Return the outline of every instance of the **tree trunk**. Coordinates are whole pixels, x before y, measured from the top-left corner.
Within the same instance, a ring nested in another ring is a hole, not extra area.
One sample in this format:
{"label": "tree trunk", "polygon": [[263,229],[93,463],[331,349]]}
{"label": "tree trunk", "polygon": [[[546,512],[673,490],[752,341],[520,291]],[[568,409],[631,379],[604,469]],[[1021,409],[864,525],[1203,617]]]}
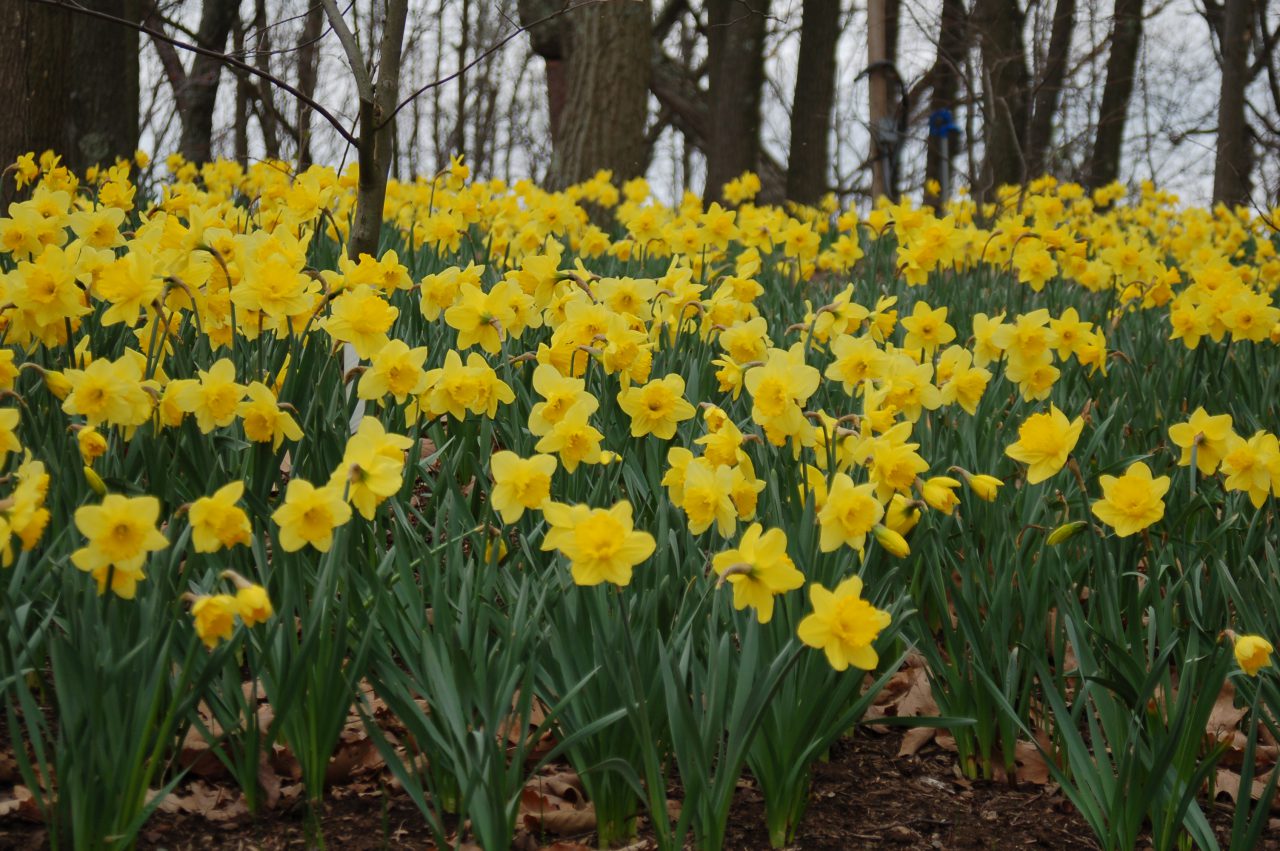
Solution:
{"label": "tree trunk", "polygon": [[517,4],[521,25],[527,28],[533,52],[544,60],[549,120],[553,150],[560,145],[560,131],[567,90],[565,51],[565,22],[563,17],[550,17],[562,7],[557,0],[518,0]]}
{"label": "tree trunk", "polygon": [[[71,33],[69,94],[64,118],[66,138],[61,150],[68,165],[79,172],[92,165],[113,163],[117,157],[131,158],[138,146],[139,94],[139,34],[129,27],[109,23],[82,15],[70,15]],[[139,20],[136,0],[82,0],[81,5],[131,21]]]}
{"label": "tree trunk", "polygon": [[1042,175],[1050,165],[1049,151],[1052,143],[1054,120],[1060,101],[1071,50],[1076,13],[1076,0],[1057,0],[1054,13],[1049,46],[1042,78],[1038,84],[1034,100],[1028,138],[1028,176],[1033,178]]}
{"label": "tree trunk", "polygon": [[[323,6],[319,3],[312,3],[307,12],[302,33],[299,39],[297,56],[298,68],[298,90],[309,98],[314,97],[317,81],[319,51],[318,44],[323,31],[324,17]],[[309,167],[312,161],[311,138],[311,110],[299,100],[297,107],[298,156],[298,170],[302,171]]]}
{"label": "tree trunk", "polygon": [[836,50],[839,35],[840,0],[804,0],[796,81],[790,120],[790,146],[787,177],[787,196],[792,200],[806,204],[816,204],[828,189],[829,141],[837,65]]}
{"label": "tree trunk", "polygon": [[1245,112],[1245,91],[1248,81],[1251,32],[1251,0],[1224,0],[1224,15],[1222,31],[1222,68],[1218,117],[1218,131],[1213,198],[1214,202],[1234,205],[1245,204],[1249,198],[1252,163]]}
{"label": "tree trunk", "polygon": [[347,251],[349,257],[357,261],[362,254],[378,256],[389,167],[394,155],[395,122],[392,113],[397,108],[408,0],[388,0],[380,48],[377,79],[373,86],[372,99],[363,99],[360,105],[359,156],[359,173],[356,205]]}
{"label": "tree trunk", "polygon": [[973,21],[981,49],[984,98],[984,129],[986,149],[980,197],[987,198],[995,187],[1006,184],[1020,184],[1026,180],[1025,144],[1028,120],[1028,83],[1029,77],[1023,33],[1024,17],[1017,0],[977,0],[974,8]]}
{"label": "tree trunk", "polygon": [[[189,162],[204,163],[212,159],[212,125],[219,81],[223,65],[219,59],[197,53],[182,82],[177,97],[182,123],[180,151]],[[239,0],[204,0],[196,41],[200,46],[220,52],[224,51],[228,35],[238,14]]]}
{"label": "tree trunk", "polygon": [[1106,185],[1116,180],[1118,176],[1127,114],[1132,92],[1134,73],[1142,35],[1143,17],[1142,0],[1116,0],[1111,45],[1089,175],[1089,185],[1094,188]]}
{"label": "tree trunk", "polygon": [[750,4],[731,0],[706,0],[709,20],[708,43],[710,134],[705,152],[707,164],[704,194],[708,201],[720,200],[724,184],[746,171],[758,169],[760,160],[759,134],[761,93],[764,80],[763,49],[769,4],[767,0],[754,0]]}
{"label": "tree trunk", "polygon": [[[64,144],[65,120],[69,97],[72,69],[69,59],[71,51],[71,13],[27,2],[0,2],[0,102],[5,103],[5,119],[0,122],[0,169],[7,167],[19,156],[28,152],[40,153],[49,149],[61,152]],[[11,198],[14,185],[12,175],[7,175],[0,189],[0,197]]]}
{"label": "tree trunk", "polygon": [[[961,77],[961,70],[969,44],[968,22],[964,0],[943,0],[937,45],[937,55],[930,75],[932,79],[930,109],[931,115],[939,114],[944,110],[951,113],[954,119]],[[948,184],[952,182],[950,160],[957,153],[954,134],[948,134],[947,138],[930,134],[926,156],[925,183],[937,182],[942,188],[942,195],[925,191],[925,203],[935,208],[939,207],[949,188]]]}
{"label": "tree trunk", "polygon": [[558,130],[559,139],[553,153],[550,182],[554,188],[562,188],[590,178],[600,169],[611,170],[616,182],[643,174],[646,164],[645,127],[647,116],[650,57],[650,15],[648,3],[629,0],[581,6],[564,16],[567,52],[566,75],[568,79],[566,105]]}

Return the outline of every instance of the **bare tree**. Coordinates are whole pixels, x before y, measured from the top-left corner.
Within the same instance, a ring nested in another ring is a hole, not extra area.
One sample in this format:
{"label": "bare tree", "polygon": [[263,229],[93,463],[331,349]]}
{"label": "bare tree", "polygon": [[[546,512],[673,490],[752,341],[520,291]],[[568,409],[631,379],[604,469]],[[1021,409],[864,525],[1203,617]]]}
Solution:
{"label": "bare tree", "polygon": [[[317,81],[319,51],[318,46],[324,27],[324,12],[322,4],[318,0],[310,5],[305,16],[305,22],[297,44],[297,77],[299,90],[309,99],[314,97]],[[312,144],[311,111],[303,99],[298,99],[296,116],[298,169],[304,169],[312,163]]]}
{"label": "bare tree", "polygon": [[1126,120],[1133,89],[1134,71],[1141,42],[1143,25],[1143,0],[1116,0],[1106,80],[1104,85],[1095,141],[1090,163],[1088,182],[1094,188],[1116,181],[1119,171]]}
{"label": "bare tree", "polygon": [[790,146],[787,176],[787,195],[790,199],[807,204],[815,204],[828,189],[829,142],[836,73],[836,49],[840,34],[840,0],[804,0],[796,80],[790,118]]}
{"label": "bare tree", "polygon": [[981,51],[984,99],[984,134],[986,146],[982,185],[978,194],[984,197],[997,185],[1022,183],[1027,175],[1025,142],[1028,122],[1029,76],[1023,33],[1024,14],[1016,0],[976,0],[972,18]]}
{"label": "bare tree", "polygon": [[1050,39],[1042,75],[1036,87],[1027,142],[1027,158],[1028,176],[1034,177],[1043,173],[1049,165],[1049,154],[1056,117],[1068,68],[1076,19],[1076,0],[1057,0],[1054,9]]}
{"label": "bare tree", "polygon": [[572,107],[561,112],[550,178],[551,186],[562,187],[590,178],[598,169],[612,170],[615,179],[625,179],[642,174],[646,164],[645,125],[647,116],[650,52],[650,14],[648,2],[627,1],[581,5],[564,16],[565,37],[568,42],[566,75],[568,80],[567,101]]}
{"label": "bare tree", "polygon": [[[929,74],[931,89],[930,114],[941,117],[944,111],[954,116],[962,75],[962,70],[969,45],[969,29],[964,0],[943,0],[937,40],[936,57]],[[926,157],[925,173],[926,185],[932,182],[943,184],[944,173],[950,174],[950,160],[956,153],[949,138],[944,140],[942,136],[931,134]],[[925,202],[936,207],[941,199],[926,189]]]}
{"label": "bare tree", "polygon": [[707,42],[709,77],[710,134],[705,149],[707,163],[705,196],[712,200],[720,199],[723,185],[745,171],[757,169],[760,158],[760,107],[764,73],[763,51],[770,0],[707,0],[708,24]]}
{"label": "bare tree", "polygon": [[377,255],[382,225],[388,175],[393,156],[394,122],[399,107],[399,82],[408,0],[385,0],[384,16],[375,75],[370,70],[373,64],[363,53],[335,0],[324,0],[324,8],[330,24],[344,49],[355,84],[359,101],[359,130],[357,140],[359,171],[356,203],[347,249],[348,256],[357,260],[362,254]]}
{"label": "bare tree", "polygon": [[[28,151],[61,150],[64,138],[64,112],[74,70],[69,61],[71,49],[71,24],[68,13],[57,9],[36,7],[26,3],[0,3],[0,67],[5,71],[0,76],[0,96],[8,111],[5,121],[0,121],[0,170]],[[5,190],[13,184],[6,181]]]}
{"label": "bare tree", "polygon": [[[131,157],[138,145],[139,85],[139,38],[137,32],[117,27],[106,27],[87,18],[73,15],[70,19],[71,26],[70,87],[65,115],[66,139],[61,149],[69,166],[78,171],[95,164],[112,162],[118,157]],[[81,0],[85,5],[131,20],[138,20],[138,2],[134,0]]]}
{"label": "bare tree", "polygon": [[[184,68],[175,45],[153,37],[152,42],[160,57],[167,78],[173,90],[182,125],[180,152],[190,162],[203,163],[212,159],[212,126],[219,81],[224,63],[216,56],[224,50],[233,25],[238,15],[239,0],[204,0],[198,29],[195,34],[195,44],[209,52],[194,55],[189,69]],[[154,7],[145,22],[157,28],[163,22]]]}
{"label": "bare tree", "polygon": [[1252,5],[1251,0],[1222,0],[1221,75],[1213,196],[1214,203],[1243,204],[1249,197],[1252,156],[1245,113],[1246,93],[1249,77]]}

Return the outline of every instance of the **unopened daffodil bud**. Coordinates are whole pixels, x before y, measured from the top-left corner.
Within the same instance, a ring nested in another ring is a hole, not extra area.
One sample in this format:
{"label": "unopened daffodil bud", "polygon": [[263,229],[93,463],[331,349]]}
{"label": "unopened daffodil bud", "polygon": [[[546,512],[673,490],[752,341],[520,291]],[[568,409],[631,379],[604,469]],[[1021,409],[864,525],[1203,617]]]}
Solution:
{"label": "unopened daffodil bud", "polygon": [[911,532],[918,522],[921,515],[920,507],[921,503],[909,499],[901,494],[895,494],[886,508],[883,521],[884,525],[901,536],[905,536]]}
{"label": "unopened daffodil bud", "polygon": [[910,547],[903,536],[882,524],[876,524],[872,530],[873,535],[878,544],[889,554],[899,558],[909,555]]}
{"label": "unopened daffodil bud", "polygon": [[93,464],[95,460],[107,452],[107,442],[104,436],[92,426],[79,429],[76,435],[79,449],[84,465],[88,466]]}
{"label": "unopened daffodil bud", "polygon": [[1056,546],[1068,540],[1084,529],[1089,525],[1087,521],[1073,521],[1061,525],[1054,529],[1049,535],[1046,542],[1051,546]]}
{"label": "unopened daffodil bud", "polygon": [[98,474],[88,466],[83,466],[83,472],[90,487],[98,496],[105,496],[107,492],[106,485]]}
{"label": "unopened daffodil bud", "polygon": [[961,484],[958,480],[948,477],[938,476],[924,481],[921,487],[921,492],[924,500],[930,507],[945,514],[950,515],[959,504],[959,500],[955,492]]}
{"label": "unopened daffodil bud", "polygon": [[1250,677],[1256,676],[1260,669],[1271,665],[1270,657],[1274,649],[1272,644],[1267,639],[1257,635],[1244,635],[1235,638],[1234,645],[1234,654],[1239,667]]}

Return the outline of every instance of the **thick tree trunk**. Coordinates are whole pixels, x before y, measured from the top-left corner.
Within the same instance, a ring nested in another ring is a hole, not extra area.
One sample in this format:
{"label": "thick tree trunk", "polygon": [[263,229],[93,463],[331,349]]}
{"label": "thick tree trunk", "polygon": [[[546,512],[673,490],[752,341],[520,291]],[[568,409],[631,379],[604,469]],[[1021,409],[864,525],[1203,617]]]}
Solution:
{"label": "thick tree trunk", "polygon": [[[71,13],[27,2],[2,2],[0,7],[0,102],[5,103],[5,119],[0,122],[0,169],[7,167],[19,156],[28,152],[40,153],[46,150],[62,151],[65,137],[65,115],[68,105],[73,69],[69,60],[71,49]],[[0,198],[11,198],[14,184],[11,174],[0,188]]]}
{"label": "thick tree trunk", "polygon": [[[66,138],[63,149],[64,161],[76,171],[98,164],[112,164],[117,157],[131,158],[138,146],[139,90],[139,33],[128,27],[109,23],[82,15],[71,15],[71,68],[68,105],[65,112]],[[136,0],[82,0],[81,5],[131,21],[140,20]]]}
{"label": "thick tree trunk", "polygon": [[1252,3],[1248,0],[1224,0],[1224,13],[1222,31],[1222,69],[1218,118],[1218,132],[1213,195],[1214,202],[1232,205],[1245,204],[1249,198],[1252,166],[1252,158],[1245,115],[1245,90],[1248,82],[1251,32],[1250,20]]}
{"label": "thick tree trunk", "polygon": [[995,187],[1005,184],[1021,184],[1026,178],[1025,145],[1028,121],[1029,77],[1023,33],[1024,16],[1016,0],[976,0],[973,16],[974,27],[981,48],[984,98],[984,128],[986,148],[980,197],[987,197]]}
{"label": "thick tree trunk", "polygon": [[1028,138],[1028,176],[1034,178],[1045,172],[1051,166],[1049,153],[1052,142],[1055,116],[1059,105],[1071,50],[1076,14],[1076,0],[1057,0],[1054,12],[1049,46],[1042,78],[1038,84],[1034,100]]}
{"label": "thick tree trunk", "polygon": [[553,149],[560,144],[560,130],[568,86],[565,57],[565,22],[563,17],[551,17],[562,7],[557,0],[518,0],[517,4],[521,25],[527,28],[533,52],[544,60],[549,119]]}
{"label": "thick tree trunk", "polygon": [[1116,0],[1110,52],[1089,176],[1089,185],[1095,188],[1106,185],[1118,178],[1127,115],[1133,87],[1134,72],[1142,36],[1143,16],[1142,0]]}
{"label": "thick tree trunk", "polygon": [[709,19],[708,44],[710,135],[705,151],[707,164],[705,196],[709,201],[721,199],[724,184],[746,171],[758,169],[760,159],[760,107],[764,73],[763,51],[769,0],[754,0],[750,4],[731,0],[708,0],[706,5]]}
{"label": "thick tree trunk", "polygon": [[[968,22],[964,0],[943,0],[937,45],[937,55],[930,75],[932,79],[930,109],[931,115],[946,110],[954,117],[961,78],[961,70],[969,42]],[[926,157],[925,184],[950,182],[950,161],[958,152],[954,134],[946,139],[934,135],[930,136]],[[926,189],[925,202],[935,208],[940,206],[942,198]],[[943,186],[944,193],[950,187]]]}
{"label": "thick tree trunk", "polygon": [[840,0],[804,0],[796,81],[790,123],[790,147],[787,176],[787,196],[792,200],[806,204],[816,204],[828,188],[829,142],[836,73],[836,49],[839,35]]}
{"label": "thick tree trunk", "polygon": [[590,178],[600,169],[611,170],[616,182],[643,174],[646,164],[645,126],[647,115],[650,56],[650,15],[648,2],[609,2],[596,5],[585,5],[565,15],[567,50],[566,75],[568,79],[566,107],[561,116],[549,183],[559,189]]}
{"label": "thick tree trunk", "polygon": [[[181,84],[177,96],[182,124],[180,151],[188,161],[199,163],[208,162],[212,157],[212,126],[219,81],[223,65],[219,59],[197,53]],[[228,35],[238,14],[239,0],[204,0],[196,41],[200,46],[220,52],[225,50]]]}

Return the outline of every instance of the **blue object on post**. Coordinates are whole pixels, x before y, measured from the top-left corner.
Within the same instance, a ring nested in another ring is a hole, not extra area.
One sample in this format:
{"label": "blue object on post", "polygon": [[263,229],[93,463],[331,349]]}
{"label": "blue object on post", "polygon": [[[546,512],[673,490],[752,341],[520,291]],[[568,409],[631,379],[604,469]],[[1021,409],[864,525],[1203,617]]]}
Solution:
{"label": "blue object on post", "polygon": [[952,113],[949,109],[943,108],[932,112],[929,117],[929,136],[934,137],[943,137],[959,133],[960,129],[954,122]]}

